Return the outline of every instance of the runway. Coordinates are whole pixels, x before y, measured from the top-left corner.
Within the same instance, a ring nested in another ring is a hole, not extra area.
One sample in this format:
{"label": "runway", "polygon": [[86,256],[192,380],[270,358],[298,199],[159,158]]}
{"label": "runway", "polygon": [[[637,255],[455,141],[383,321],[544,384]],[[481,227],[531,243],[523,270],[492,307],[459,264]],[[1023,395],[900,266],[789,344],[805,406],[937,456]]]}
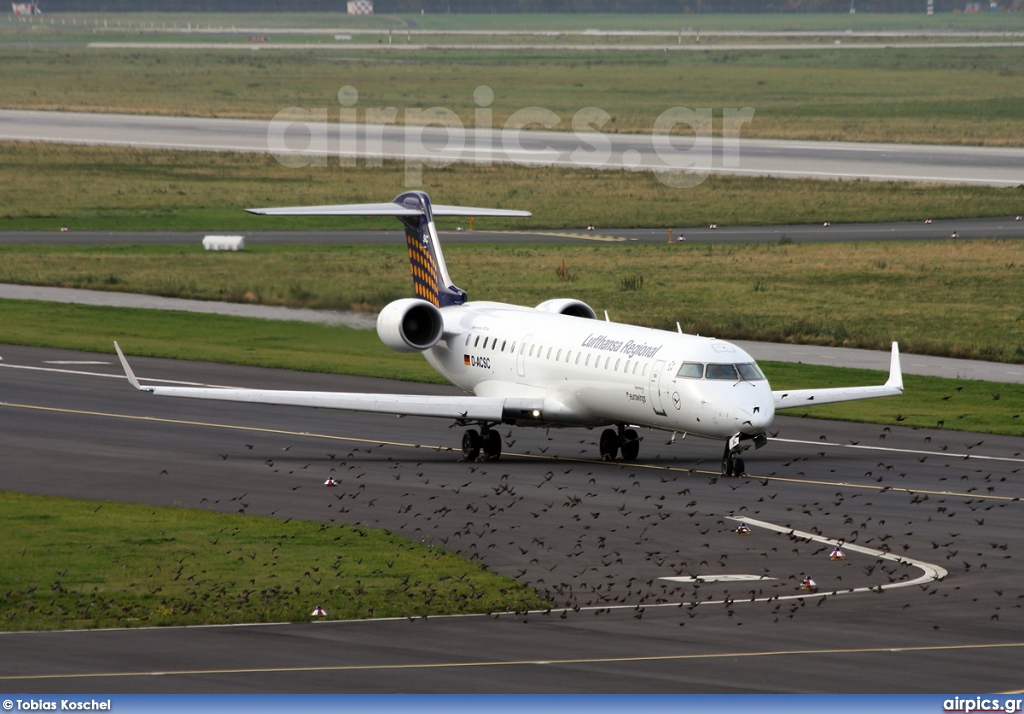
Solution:
{"label": "runway", "polygon": [[[599,463],[593,431],[504,429],[506,455],[496,463],[462,463],[454,450],[461,433],[442,422],[286,408],[154,398],[128,388],[112,356],[3,345],[0,367],[0,490],[236,511],[231,499],[246,491],[246,513],[339,522],[363,522],[455,551],[545,592],[555,606],[550,613],[252,626],[0,634],[0,687],[10,691],[55,692],[931,692],[1020,690],[1023,682],[1015,662],[1024,646],[1024,578],[1019,557],[1023,459],[1021,439],[780,417],[767,447],[746,455],[748,478],[722,479],[716,475],[720,444],[689,438],[667,445],[664,434],[646,433],[638,464]],[[140,377],[240,386],[447,393],[444,387],[158,359],[133,360]],[[340,475],[342,491],[365,486],[340,514],[332,491],[320,485],[331,467]],[[755,573],[775,580],[683,584],[663,578]],[[846,561],[829,561],[829,538],[869,550],[849,552]],[[738,537],[732,517],[751,519],[751,536]],[[817,596],[798,590],[805,573],[819,584]]]}
{"label": "runway", "polygon": [[648,135],[532,131],[508,132],[493,128],[349,124],[337,122],[281,121],[274,124],[264,120],[222,119],[11,110],[0,110],[0,140],[43,141],[166,149],[274,153],[307,163],[317,155],[332,159],[395,158],[417,166],[428,160],[443,164],[457,162],[495,162],[620,170],[687,171],[799,178],[940,182],[1013,187],[1024,183],[1024,149],[895,144],[737,139],[735,143],[723,142],[722,137],[707,137],[707,151],[694,149],[694,140],[655,141]]}

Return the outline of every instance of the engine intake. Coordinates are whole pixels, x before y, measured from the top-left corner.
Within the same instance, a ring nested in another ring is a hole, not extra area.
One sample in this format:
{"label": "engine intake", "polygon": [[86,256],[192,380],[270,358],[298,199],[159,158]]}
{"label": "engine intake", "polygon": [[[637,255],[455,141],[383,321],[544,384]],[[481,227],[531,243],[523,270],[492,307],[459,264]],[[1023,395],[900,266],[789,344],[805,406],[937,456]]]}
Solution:
{"label": "engine intake", "polygon": [[377,320],[377,332],[382,342],[391,349],[402,352],[421,352],[431,348],[439,341],[443,333],[444,322],[440,310],[431,303],[417,298],[407,298],[391,302],[379,314]]}
{"label": "engine intake", "polygon": [[543,302],[536,306],[536,310],[590,319],[596,319],[597,315],[593,308],[581,301],[573,299],[552,299]]}

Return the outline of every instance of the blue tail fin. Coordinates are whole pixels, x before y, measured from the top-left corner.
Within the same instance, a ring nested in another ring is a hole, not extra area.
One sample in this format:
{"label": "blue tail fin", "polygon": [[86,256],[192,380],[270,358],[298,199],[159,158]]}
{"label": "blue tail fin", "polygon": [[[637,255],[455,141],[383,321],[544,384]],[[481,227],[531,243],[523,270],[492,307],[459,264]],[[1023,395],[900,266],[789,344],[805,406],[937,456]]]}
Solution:
{"label": "blue tail fin", "polygon": [[439,307],[463,304],[467,299],[467,293],[453,285],[448,273],[434,224],[430,199],[425,192],[413,191],[398,196],[393,202],[403,207],[416,209],[422,212],[417,215],[398,216],[405,227],[408,250],[416,296],[426,300]]}

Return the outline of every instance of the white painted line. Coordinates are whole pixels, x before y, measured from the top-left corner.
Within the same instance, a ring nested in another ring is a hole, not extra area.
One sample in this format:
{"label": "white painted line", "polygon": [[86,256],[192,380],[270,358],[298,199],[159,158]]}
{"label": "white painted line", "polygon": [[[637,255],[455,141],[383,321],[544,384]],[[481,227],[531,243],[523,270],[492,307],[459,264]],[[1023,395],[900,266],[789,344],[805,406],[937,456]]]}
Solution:
{"label": "white painted line", "polygon": [[[128,379],[124,374],[114,374],[98,373],[76,370],[40,367],[24,365],[0,364],[0,367],[8,368],[76,375],[101,377],[119,379]],[[239,388],[222,385],[214,385],[184,381],[160,379],[145,379],[144,382],[156,382],[166,384],[190,386],[203,387],[211,387],[227,389],[235,389]],[[111,363],[96,362],[95,364],[109,364]]]}
{"label": "white painted line", "polygon": [[773,438],[769,440],[787,443],[813,445],[820,447],[824,446],[905,454],[911,454],[950,458],[1001,461],[1016,463],[1024,463],[1024,458],[990,456],[958,452],[906,449],[858,444],[843,444],[832,442],[817,441],[777,438]]}
{"label": "white painted line", "polygon": [[108,361],[68,360],[45,360],[43,364],[66,365],[108,365],[113,363]]}
{"label": "white painted line", "polygon": [[776,578],[761,575],[741,574],[721,574],[717,575],[679,576],[661,577],[657,579],[661,580],[685,583],[727,582],[776,580]]}
{"label": "white painted line", "polygon": [[811,541],[842,548],[846,550],[871,555],[877,558],[915,567],[922,570],[923,574],[916,579],[880,584],[875,588],[855,588],[836,592],[836,593],[873,591],[912,586],[943,579],[948,575],[948,571],[940,566],[886,551],[875,549],[790,528],[751,518],[739,518],[729,516],[727,519],[759,527]]}

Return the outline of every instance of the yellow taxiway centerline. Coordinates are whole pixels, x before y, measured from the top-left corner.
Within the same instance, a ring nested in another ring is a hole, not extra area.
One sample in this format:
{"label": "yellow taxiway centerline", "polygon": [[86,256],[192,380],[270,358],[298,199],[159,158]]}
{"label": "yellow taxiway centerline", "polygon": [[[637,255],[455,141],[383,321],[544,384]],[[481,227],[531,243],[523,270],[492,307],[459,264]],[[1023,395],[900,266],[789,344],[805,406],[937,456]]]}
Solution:
{"label": "yellow taxiway centerline", "polygon": [[[402,447],[412,449],[427,449],[433,451],[456,451],[453,447],[403,442],[389,442],[385,439],[317,433],[312,431],[295,431],[256,426],[153,417],[92,411],[0,402],[0,407],[96,417],[160,423],[254,432],[329,439],[335,442],[351,442],[355,444],[374,444],[384,447]],[[783,476],[766,476],[750,473],[739,476],[751,480],[775,481],[833,488],[856,489],[881,493],[889,491],[911,494],[921,494],[993,501],[1023,501],[1021,496],[995,496],[991,494],[972,494],[954,491],[936,491],[889,486],[875,486],[868,484],[851,484],[847,481],[833,481],[810,478],[795,478]],[[508,452],[508,455],[524,459],[535,459],[573,463],[598,464],[656,471],[669,471],[677,473],[695,473],[722,477],[718,471],[709,471],[677,466],[658,466],[654,464],[614,462],[609,462],[598,459],[589,459]]]}
{"label": "yellow taxiway centerline", "polygon": [[[91,411],[4,402],[0,402],[0,407],[6,407],[31,410],[169,424],[313,438],[357,443],[410,448],[422,448],[437,451],[455,451],[451,446],[423,444],[343,436],[239,425]],[[943,491],[890,486],[879,486],[822,480],[746,474],[741,477],[752,480],[784,482],[884,492],[888,491],[975,499],[1014,502],[1024,500],[1022,497],[949,491]],[[521,458],[577,463],[610,465],[621,468],[628,464],[620,462],[606,462],[602,460],[508,452],[508,454]],[[691,473],[721,477],[718,472],[671,466],[662,466],[639,463],[629,463],[628,468],[681,473]]]}

